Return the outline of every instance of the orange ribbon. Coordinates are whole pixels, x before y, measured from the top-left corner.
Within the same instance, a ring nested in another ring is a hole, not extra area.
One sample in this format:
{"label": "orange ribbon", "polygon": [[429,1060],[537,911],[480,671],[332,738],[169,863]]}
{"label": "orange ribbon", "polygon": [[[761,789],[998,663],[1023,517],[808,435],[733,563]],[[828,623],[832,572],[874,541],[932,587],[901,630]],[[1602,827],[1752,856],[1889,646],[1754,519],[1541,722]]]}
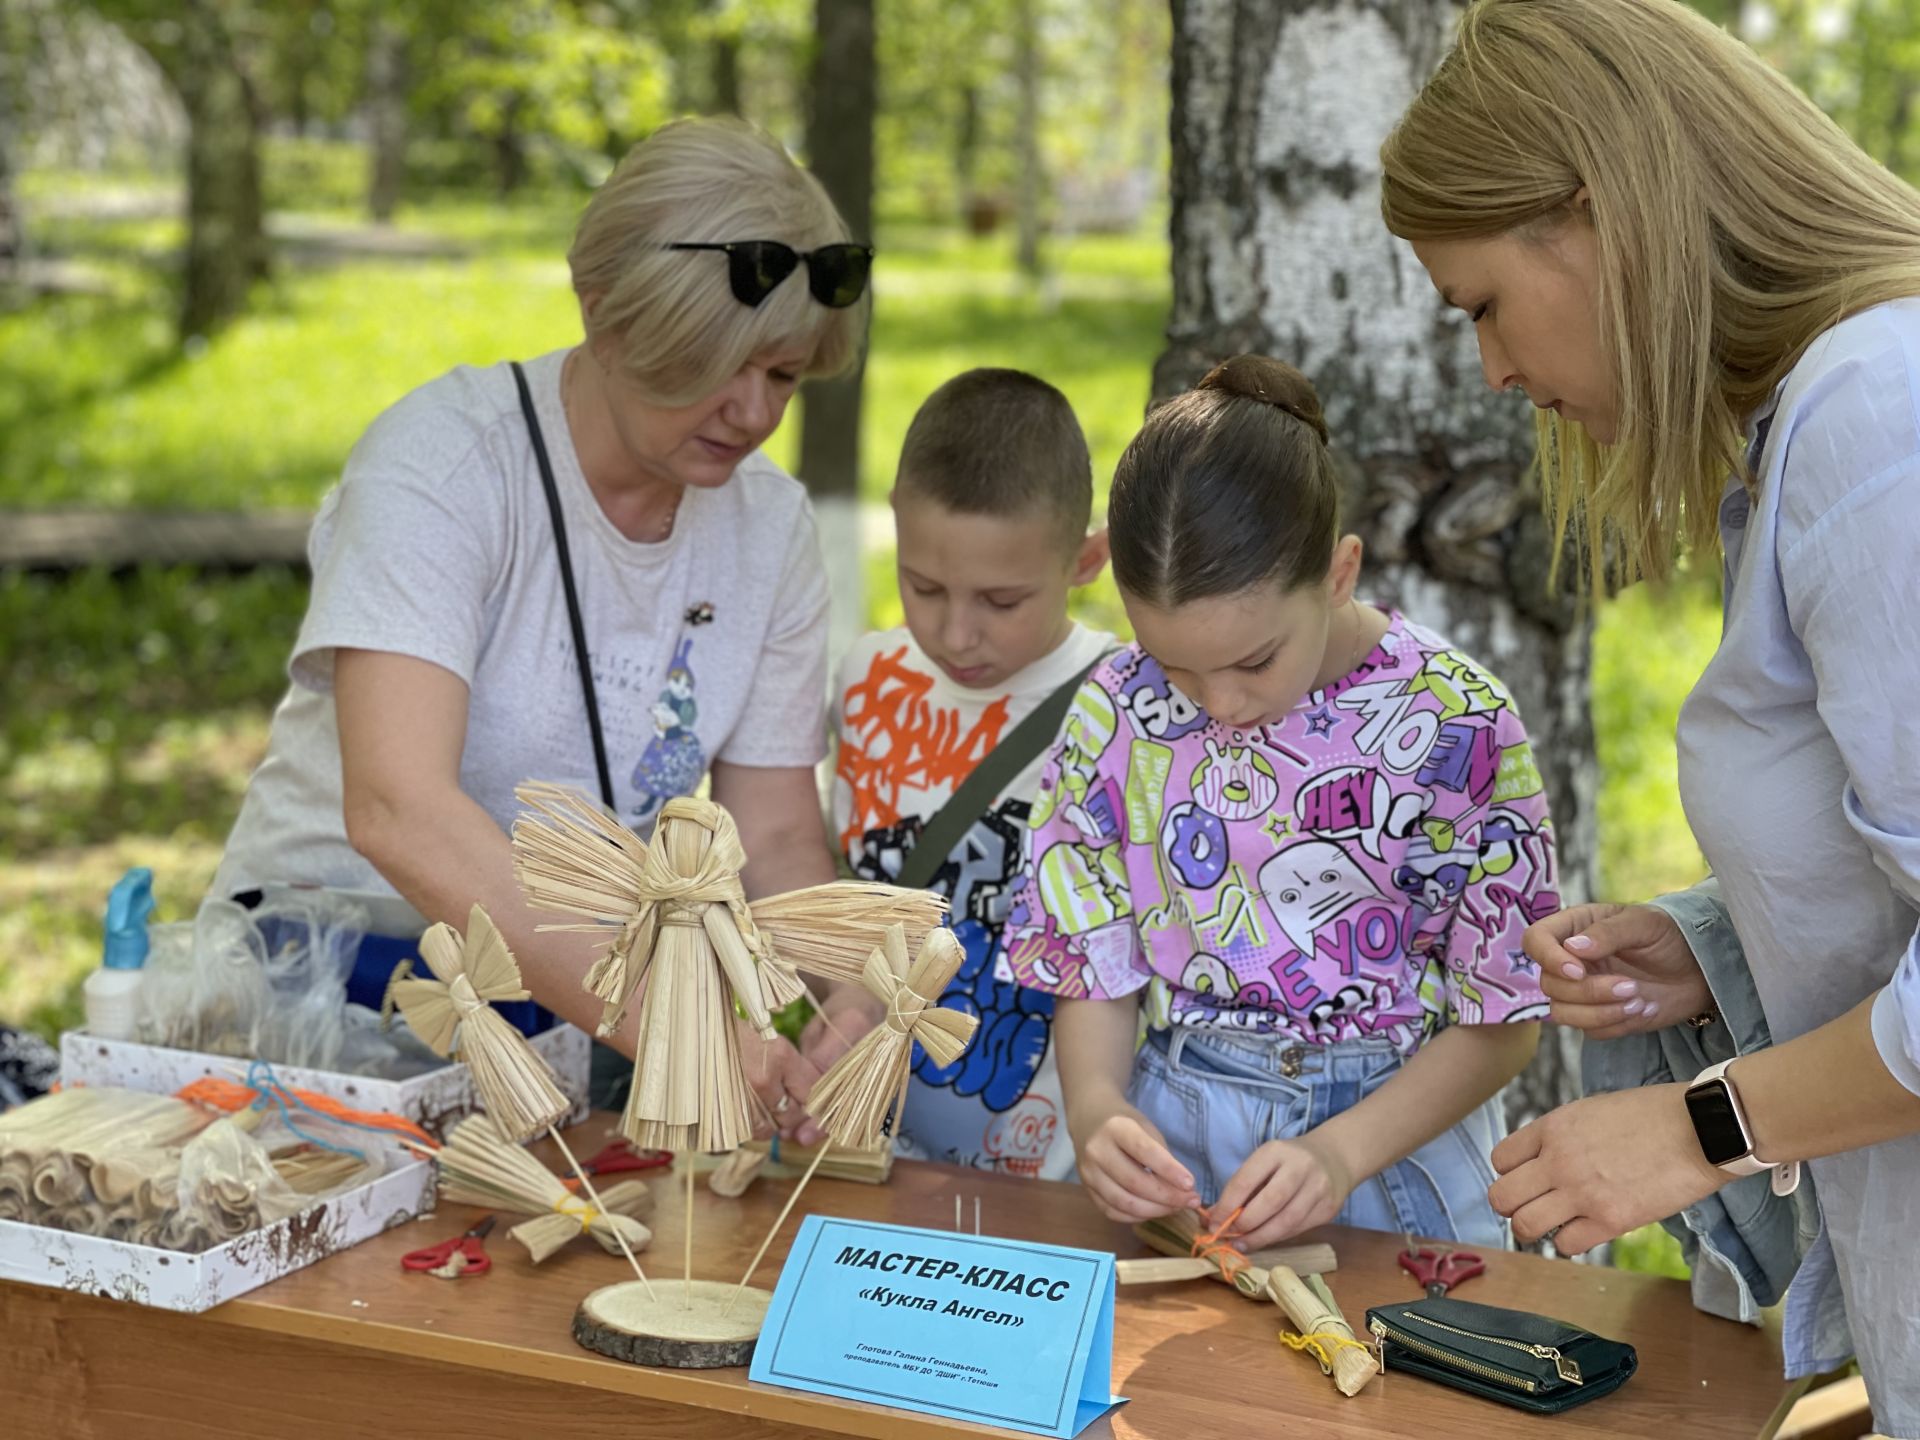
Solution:
{"label": "orange ribbon", "polygon": [[[384,1112],[360,1112],[333,1098],[309,1091],[288,1089],[287,1093],[317,1113],[350,1124],[389,1132],[431,1150],[440,1148],[438,1142],[417,1125],[403,1117]],[[239,1082],[213,1077],[206,1077],[192,1082],[175,1092],[178,1098],[229,1113],[235,1113],[255,1103],[261,1092]]]}

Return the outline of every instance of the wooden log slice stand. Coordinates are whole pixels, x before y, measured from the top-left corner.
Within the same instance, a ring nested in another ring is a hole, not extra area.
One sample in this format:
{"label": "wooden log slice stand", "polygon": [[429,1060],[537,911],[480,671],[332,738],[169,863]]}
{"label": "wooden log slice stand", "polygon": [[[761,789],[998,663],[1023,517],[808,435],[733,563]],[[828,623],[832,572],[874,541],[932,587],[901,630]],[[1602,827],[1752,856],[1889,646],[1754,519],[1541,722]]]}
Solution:
{"label": "wooden log slice stand", "polygon": [[638,1282],[626,1282],[597,1289],[583,1300],[574,1318],[573,1336],[583,1347],[614,1359],[645,1366],[688,1369],[707,1369],[748,1365],[773,1295],[769,1291],[713,1281],[662,1279],[654,1283],[655,1299]]}

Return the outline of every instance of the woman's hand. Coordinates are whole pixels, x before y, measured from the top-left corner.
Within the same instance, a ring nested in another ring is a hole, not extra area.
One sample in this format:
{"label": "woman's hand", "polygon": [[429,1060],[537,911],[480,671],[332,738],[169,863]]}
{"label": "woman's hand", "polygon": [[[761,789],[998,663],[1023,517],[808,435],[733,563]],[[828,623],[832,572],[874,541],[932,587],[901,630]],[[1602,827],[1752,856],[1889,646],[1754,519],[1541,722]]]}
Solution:
{"label": "woman's hand", "polygon": [[1593,1096],[1563,1106],[1517,1130],[1493,1149],[1492,1160],[1501,1177],[1488,1191],[1493,1208],[1512,1219],[1516,1239],[1526,1244],[1552,1232],[1557,1250],[1573,1256],[1639,1227],[1674,1215],[1716,1191],[1731,1178],[1708,1161],[1701,1150],[1685,1104],[1685,1085],[1667,1084]]}
{"label": "woman's hand", "polygon": [[838,1060],[885,1017],[885,1005],[863,986],[856,983],[837,984],[822,1000],[820,1008],[808,1022],[801,1034],[800,1053],[822,1073]]}
{"label": "woman's hand", "polygon": [[1353,1181],[1333,1148],[1304,1135],[1300,1139],[1268,1141],[1255,1149],[1230,1180],[1209,1212],[1209,1222],[1219,1225],[1239,1212],[1230,1242],[1243,1252],[1266,1248],[1300,1232],[1331,1221],[1339,1213],[1353,1187]]}
{"label": "woman's hand", "polygon": [[1156,1218],[1184,1208],[1198,1208],[1201,1202],[1191,1173],[1173,1157],[1160,1132],[1138,1111],[1123,1101],[1114,1101],[1101,1113],[1076,1117],[1082,1124],[1073,1126],[1079,1177],[1102,1214],[1125,1225]]}
{"label": "woman's hand", "polygon": [[[822,1071],[782,1036],[766,1041],[745,1020],[735,1019],[742,1066],[755,1093],[772,1120],[771,1128],[800,1144],[811,1144],[821,1133],[806,1114],[805,1105]],[[756,1126],[756,1133],[765,1132],[765,1123]]]}
{"label": "woman's hand", "polygon": [[1669,1027],[1712,1008],[1713,996],[1677,922],[1668,913],[1649,905],[1590,904],[1566,909],[1531,926],[1523,935],[1523,950],[1540,967],[1541,987],[1552,1003],[1551,1019],[1601,1040]]}

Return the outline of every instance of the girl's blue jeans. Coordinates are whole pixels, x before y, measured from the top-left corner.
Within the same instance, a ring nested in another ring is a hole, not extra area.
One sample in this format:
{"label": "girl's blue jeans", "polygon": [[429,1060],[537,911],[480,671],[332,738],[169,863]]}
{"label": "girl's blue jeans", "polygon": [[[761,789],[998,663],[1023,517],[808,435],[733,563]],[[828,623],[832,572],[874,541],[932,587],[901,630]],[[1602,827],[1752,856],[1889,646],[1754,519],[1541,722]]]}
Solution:
{"label": "girl's blue jeans", "polygon": [[[1296,1138],[1373,1093],[1398,1071],[1405,1059],[1386,1041],[1355,1040],[1314,1047],[1276,1037],[1232,1036],[1176,1028],[1150,1031],[1137,1056],[1127,1098],[1163,1134],[1176,1158],[1190,1169],[1203,1200],[1210,1205],[1253,1150],[1269,1140]],[[1489,1155],[1506,1131],[1498,1095],[1450,1129],[1376,1175],[1359,1179],[1335,1223],[1401,1234],[1504,1249],[1511,1246],[1509,1225],[1488,1202],[1487,1192],[1495,1177]]]}

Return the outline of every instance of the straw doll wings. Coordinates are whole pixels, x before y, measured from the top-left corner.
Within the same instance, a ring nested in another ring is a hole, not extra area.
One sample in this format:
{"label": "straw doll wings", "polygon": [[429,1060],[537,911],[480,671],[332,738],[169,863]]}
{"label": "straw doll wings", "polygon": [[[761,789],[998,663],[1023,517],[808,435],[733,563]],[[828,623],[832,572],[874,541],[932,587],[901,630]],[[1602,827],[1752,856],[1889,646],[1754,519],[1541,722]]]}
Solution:
{"label": "straw doll wings", "polygon": [[483,907],[473,906],[465,937],[443,922],[432,927],[421,937],[420,952],[433,978],[400,978],[392,984],[392,997],[422,1041],[440,1055],[457,1055],[470,1066],[483,1105],[497,1127],[515,1141],[523,1141],[553,1125],[570,1111],[571,1103],[558,1087],[550,1069],[518,1030],[492,1009],[491,1002],[529,999],[514,957]]}
{"label": "straw doll wings", "polygon": [[738,874],[746,859],[733,823],[718,806],[713,841],[695,874],[678,874],[658,845],[651,848],[578,790],[543,782],[527,782],[516,789],[516,796],[530,810],[515,821],[512,834],[516,875],[530,906],[580,917],[580,922],[543,928],[600,933],[618,927],[586,977],[585,987],[606,1005],[598,1031],[605,1036],[618,1027],[653,955],[659,927],[671,909],[699,909],[702,924],[752,1023],[771,1037],[771,1013],[798,998],[804,990],[793,968],[776,958],[747,905]]}
{"label": "straw doll wings", "polygon": [[936,1066],[951,1066],[969,1047],[980,1023],[977,1015],[941,1006],[937,1003],[965,958],[963,948],[952,931],[941,927],[930,932],[910,963],[905,926],[897,924],[888,929],[880,946],[871,952],[861,973],[861,983],[887,1006],[885,1018],[858,1041],[814,1086],[807,1105],[811,1114],[837,1145],[863,1150],[878,1143],[904,1100],[913,1045],[919,1043]]}

